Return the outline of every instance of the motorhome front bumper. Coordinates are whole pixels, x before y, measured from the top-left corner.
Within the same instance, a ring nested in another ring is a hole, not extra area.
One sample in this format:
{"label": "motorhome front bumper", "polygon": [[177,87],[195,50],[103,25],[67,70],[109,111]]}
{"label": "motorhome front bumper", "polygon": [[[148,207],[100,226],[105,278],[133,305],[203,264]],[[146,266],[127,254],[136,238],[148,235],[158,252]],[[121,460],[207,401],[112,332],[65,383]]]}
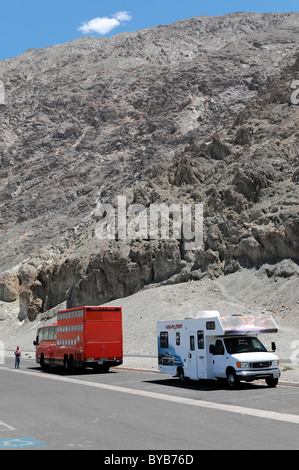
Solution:
{"label": "motorhome front bumper", "polygon": [[236,376],[240,379],[238,380],[251,381],[258,379],[274,378],[279,378],[281,373],[279,368],[274,369],[256,370],[237,370],[236,372]]}

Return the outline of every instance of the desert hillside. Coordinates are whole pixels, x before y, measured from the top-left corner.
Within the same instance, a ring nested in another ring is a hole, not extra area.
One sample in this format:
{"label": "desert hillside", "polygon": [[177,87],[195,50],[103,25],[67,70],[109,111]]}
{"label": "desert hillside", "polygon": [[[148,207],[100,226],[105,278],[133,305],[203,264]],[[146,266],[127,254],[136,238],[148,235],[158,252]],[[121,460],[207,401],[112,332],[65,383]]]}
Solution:
{"label": "desert hillside", "polygon": [[[199,17],[132,33],[122,33],[108,39],[87,37],[40,50],[31,49],[18,57],[0,62],[0,76],[5,88],[5,104],[0,105],[0,330],[6,339],[9,325],[32,327],[47,316],[48,311],[67,301],[69,305],[100,304],[122,300],[127,306],[128,328],[135,328],[144,318],[152,315],[152,326],[164,307],[171,316],[210,307],[216,309],[221,295],[221,308],[228,312],[230,303],[244,310],[266,309],[278,315],[282,324],[294,329],[298,326],[299,248],[299,141],[298,136],[299,106],[294,99],[293,83],[299,79],[298,28],[299,13],[276,14],[237,13],[218,17]],[[186,250],[184,239],[119,238],[101,240],[97,235],[99,203],[116,206],[119,195],[126,198],[127,205],[139,204],[146,208],[153,204],[203,205],[203,244],[196,250]],[[150,306],[139,316],[139,298]],[[205,286],[214,286],[205,303]],[[168,293],[168,301],[162,301],[156,292]],[[178,303],[178,293],[182,293],[183,304]],[[191,296],[189,286],[197,286]],[[228,305],[224,298],[229,287]]]}

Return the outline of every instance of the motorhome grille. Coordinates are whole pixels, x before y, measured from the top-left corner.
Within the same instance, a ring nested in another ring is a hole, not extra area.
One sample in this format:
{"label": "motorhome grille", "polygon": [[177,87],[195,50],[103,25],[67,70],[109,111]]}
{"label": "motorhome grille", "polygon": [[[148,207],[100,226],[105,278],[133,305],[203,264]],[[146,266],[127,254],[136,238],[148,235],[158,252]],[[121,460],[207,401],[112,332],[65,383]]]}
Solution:
{"label": "motorhome grille", "polygon": [[258,369],[266,368],[271,366],[271,362],[257,362],[255,363],[251,363],[251,368]]}

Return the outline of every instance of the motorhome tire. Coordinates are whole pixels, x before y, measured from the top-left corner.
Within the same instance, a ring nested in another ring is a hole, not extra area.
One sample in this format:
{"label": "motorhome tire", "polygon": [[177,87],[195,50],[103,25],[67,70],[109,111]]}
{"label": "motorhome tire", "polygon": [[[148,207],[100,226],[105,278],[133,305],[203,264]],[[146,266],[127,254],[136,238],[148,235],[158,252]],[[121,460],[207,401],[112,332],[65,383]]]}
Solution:
{"label": "motorhome tire", "polygon": [[177,372],[177,376],[178,376],[181,382],[184,382],[185,378],[184,370],[183,368],[179,368]]}
{"label": "motorhome tire", "polygon": [[232,389],[237,388],[239,381],[236,375],[235,370],[231,368],[232,369],[228,369],[227,374],[227,383],[229,388]]}
{"label": "motorhome tire", "polygon": [[277,386],[278,382],[278,378],[267,378],[266,381],[266,385],[267,383],[268,387],[273,388]]}

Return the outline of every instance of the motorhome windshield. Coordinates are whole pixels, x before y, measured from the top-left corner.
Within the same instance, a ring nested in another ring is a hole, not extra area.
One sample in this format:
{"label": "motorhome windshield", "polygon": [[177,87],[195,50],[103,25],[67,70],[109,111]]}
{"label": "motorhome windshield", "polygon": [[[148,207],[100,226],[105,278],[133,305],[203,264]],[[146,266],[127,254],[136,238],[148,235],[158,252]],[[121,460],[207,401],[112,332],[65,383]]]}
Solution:
{"label": "motorhome windshield", "polygon": [[253,352],[265,352],[267,351],[265,347],[263,345],[257,338],[253,337],[237,337],[233,338],[228,338],[224,339],[225,344],[227,352],[230,354],[238,353]]}

